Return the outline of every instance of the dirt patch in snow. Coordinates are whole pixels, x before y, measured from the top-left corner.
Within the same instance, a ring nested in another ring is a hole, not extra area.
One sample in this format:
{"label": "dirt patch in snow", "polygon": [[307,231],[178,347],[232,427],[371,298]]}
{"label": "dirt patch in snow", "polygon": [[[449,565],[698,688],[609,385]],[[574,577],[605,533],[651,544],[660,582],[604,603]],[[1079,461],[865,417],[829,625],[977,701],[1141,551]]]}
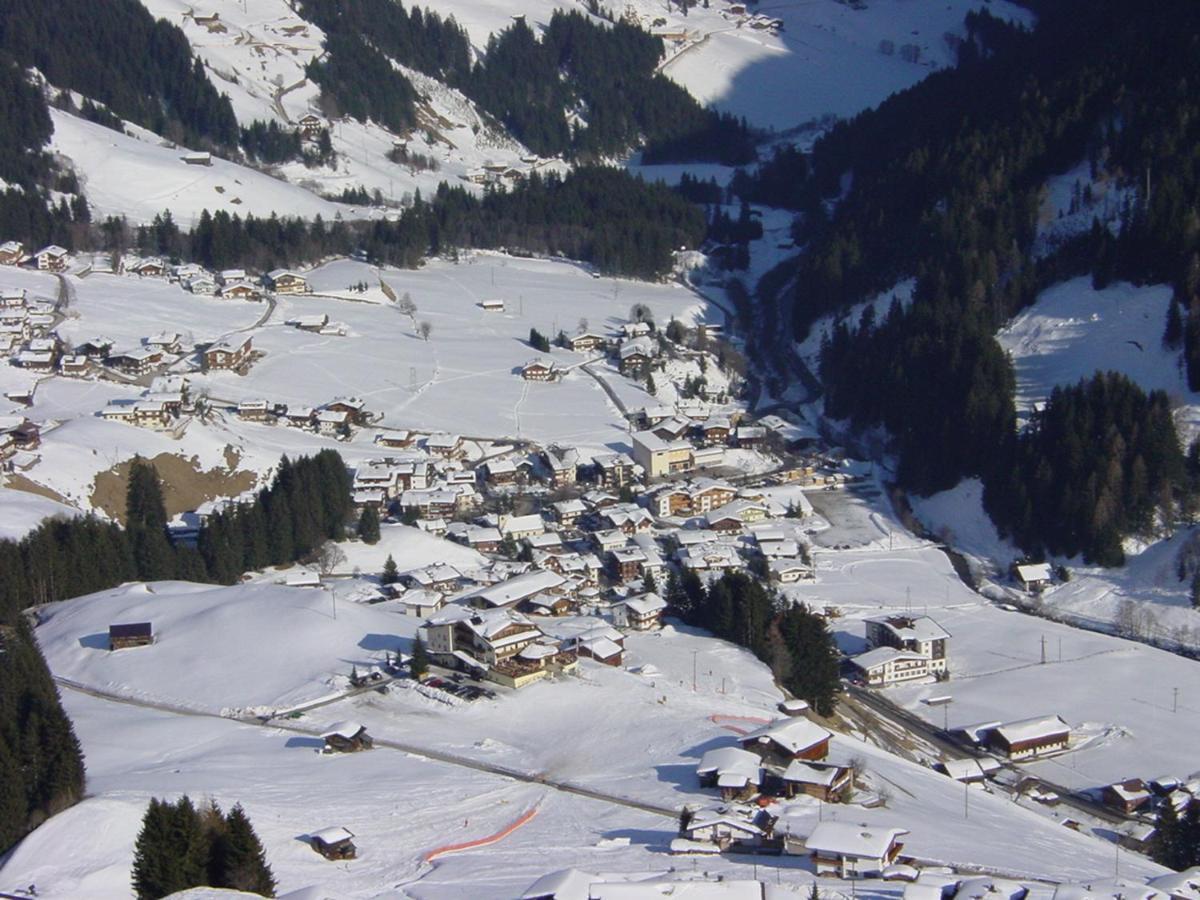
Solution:
{"label": "dirt patch in snow", "polygon": [[[233,463],[227,468],[201,469],[195,460],[164,453],[150,460],[163,483],[164,501],[168,516],[194,509],[201,503],[218,497],[235,496],[254,487],[256,482],[255,473],[248,471],[235,471],[233,467],[241,457],[231,448],[227,448],[225,456],[227,462]],[[96,476],[91,497],[92,507],[101,510],[123,524],[125,517],[125,501],[131,461],[125,461]]]}
{"label": "dirt patch in snow", "polygon": [[68,506],[73,505],[61,495],[50,488],[33,481],[21,474],[12,474],[5,483],[6,487],[45,497]]}

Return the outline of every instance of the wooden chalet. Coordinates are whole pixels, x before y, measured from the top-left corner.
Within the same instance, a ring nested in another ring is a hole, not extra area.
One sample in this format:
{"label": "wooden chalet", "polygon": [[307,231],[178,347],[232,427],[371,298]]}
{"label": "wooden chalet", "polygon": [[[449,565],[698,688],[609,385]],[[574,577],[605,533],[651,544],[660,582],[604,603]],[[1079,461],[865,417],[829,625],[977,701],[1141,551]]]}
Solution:
{"label": "wooden chalet", "polygon": [[838,802],[848,790],[853,787],[853,770],[848,767],[834,765],[816,764],[801,760],[794,760],[781,772],[769,776],[768,780],[773,788],[772,792],[790,798],[800,795],[806,795],[815,797],[825,802]]}
{"label": "wooden chalet", "polygon": [[1129,815],[1146,806],[1150,803],[1152,795],[1146,783],[1140,779],[1134,778],[1108,785],[1104,787],[1101,793],[1101,800],[1107,805]]}
{"label": "wooden chalet", "polygon": [[251,283],[246,281],[233,281],[223,284],[218,292],[219,297],[246,300],[256,300],[260,295],[260,289]]}
{"label": "wooden chalet", "polygon": [[0,245],[0,265],[18,265],[24,257],[24,247],[22,243],[18,241],[7,241]]}
{"label": "wooden chalet", "polygon": [[607,339],[605,336],[588,332],[584,332],[567,338],[567,343],[570,350],[577,352],[590,352],[600,349],[604,349],[607,345]]}
{"label": "wooden chalet", "polygon": [[148,622],[140,623],[114,624],[109,626],[109,643],[111,651],[149,645],[154,642],[152,623]]}
{"label": "wooden chalet", "polygon": [[239,338],[235,337],[214,344],[204,351],[203,358],[203,367],[205,371],[218,370],[239,370],[250,360],[252,352],[252,340],[250,336],[243,336]]}
{"label": "wooden chalet", "polygon": [[330,861],[351,860],[356,858],[357,850],[353,842],[354,834],[344,827],[329,827],[309,835],[309,840],[314,850]]}
{"label": "wooden chalet", "polygon": [[317,139],[322,131],[325,127],[325,121],[320,117],[312,113],[308,113],[301,117],[297,123],[299,133],[303,139]]}
{"label": "wooden chalet", "polygon": [[528,381],[534,381],[547,382],[555,380],[558,376],[558,369],[553,361],[540,358],[527,362],[522,368],[521,372],[522,378]]}
{"label": "wooden chalet", "polygon": [[354,752],[371,749],[373,745],[373,740],[367,733],[365,726],[355,722],[339,722],[332,726],[322,736],[325,742],[325,752]]}
{"label": "wooden chalet", "polygon": [[57,245],[50,245],[38,251],[34,256],[37,269],[44,271],[60,272],[66,269],[69,256],[67,250]]}
{"label": "wooden chalet", "polygon": [[880,876],[885,868],[894,863],[903,846],[897,839],[908,832],[898,828],[871,827],[848,822],[824,821],[819,823],[806,840],[805,845],[812,858],[817,875],[853,879]]}
{"label": "wooden chalet", "polygon": [[780,719],[744,735],[739,740],[743,748],[759,755],[765,760],[787,766],[792,760],[819,761],[828,755],[830,732],[808,719],[796,717]]}
{"label": "wooden chalet", "polygon": [[264,275],[264,281],[267,287],[277,294],[302,294],[311,291],[305,276],[293,271],[284,269],[276,269]]}
{"label": "wooden chalet", "polygon": [[997,725],[987,733],[987,742],[995,749],[1003,753],[1010,759],[1022,759],[1067,749],[1070,735],[1070,726],[1056,714]]}
{"label": "wooden chalet", "polygon": [[148,258],[135,261],[126,267],[126,271],[139,276],[148,277],[163,277],[167,272],[167,266],[161,259],[155,258]]}

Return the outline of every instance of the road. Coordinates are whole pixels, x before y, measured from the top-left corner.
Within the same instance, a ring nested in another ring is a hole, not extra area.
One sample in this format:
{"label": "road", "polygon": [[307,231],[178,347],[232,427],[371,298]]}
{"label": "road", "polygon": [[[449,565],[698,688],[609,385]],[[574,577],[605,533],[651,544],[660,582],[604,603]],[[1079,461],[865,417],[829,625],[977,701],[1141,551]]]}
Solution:
{"label": "road", "polygon": [[[597,790],[539,773],[524,771],[501,765],[484,762],[430,747],[382,738],[374,738],[374,747],[402,752],[421,758],[529,784],[542,786],[561,793],[583,797],[601,802],[662,816],[673,820],[677,818],[680,811]],[[194,710],[170,704],[127,697],[87,686],[55,675],[54,680],[60,687],[109,702],[149,709],[174,715],[213,719],[314,737],[322,737],[319,730],[274,720],[264,720],[256,717],[232,718],[213,713]],[[350,692],[347,696],[375,689],[378,684]],[[316,708],[333,700],[319,702],[308,708]]]}

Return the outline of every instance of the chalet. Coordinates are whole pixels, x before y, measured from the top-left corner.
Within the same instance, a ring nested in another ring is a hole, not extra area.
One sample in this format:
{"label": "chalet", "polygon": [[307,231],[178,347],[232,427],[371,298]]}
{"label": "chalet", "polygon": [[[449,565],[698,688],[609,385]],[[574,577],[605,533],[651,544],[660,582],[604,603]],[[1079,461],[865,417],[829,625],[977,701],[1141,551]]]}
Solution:
{"label": "chalet", "polygon": [[531,645],[542,643],[546,637],[528,618],[508,609],[472,609],[459,606],[448,606],[430,619],[422,629],[430,656],[437,663],[450,667],[485,673],[487,677],[512,687],[520,687],[546,677],[549,672],[546,663],[551,655],[537,652],[520,657],[521,652]]}
{"label": "chalet", "polygon": [[136,260],[125,266],[125,271],[132,274],[144,277],[163,277],[167,272],[167,266],[160,258],[151,258]]}
{"label": "chalet", "polygon": [[642,431],[632,434],[633,458],[644,470],[647,478],[656,478],[688,471],[692,468],[692,444],[685,440],[665,440],[651,431]]}
{"label": "chalet", "polygon": [[1046,563],[1018,565],[1015,567],[1017,580],[1028,593],[1040,593],[1052,583],[1052,572],[1050,564]]}
{"label": "chalet", "polygon": [[43,271],[61,272],[65,271],[68,261],[68,251],[57,245],[50,245],[38,251],[34,256],[37,268]]}
{"label": "chalet", "polygon": [[793,760],[814,761],[824,759],[828,754],[831,733],[806,718],[788,718],[776,720],[744,735],[739,739],[743,748],[760,755],[764,760],[786,766]]}
{"label": "chalet", "polygon": [[872,827],[846,822],[824,821],[819,823],[806,840],[805,846],[812,859],[818,877],[829,876],[850,879],[881,876],[885,868],[894,863],[902,847],[897,838],[909,832],[898,828]]}
{"label": "chalet", "polygon": [[145,345],[152,350],[157,350],[164,354],[177,354],[181,352],[182,348],[182,337],[176,332],[161,332],[145,340]]}
{"label": "chalet", "polygon": [[763,779],[762,760],[755,754],[734,746],[726,746],[712,749],[705,752],[696,770],[701,788],[719,788],[723,800],[728,801],[749,799],[758,791]]}
{"label": "chalet", "polygon": [[756,449],[762,446],[766,437],[766,429],[760,426],[741,426],[736,429],[735,436],[737,447],[743,449]]}
{"label": "chalet", "polygon": [[539,358],[527,362],[521,369],[522,378],[528,381],[534,381],[547,382],[552,381],[559,377],[558,369],[554,361]]}
{"label": "chalet", "polygon": [[61,375],[72,377],[81,377],[87,374],[91,365],[90,361],[85,355],[64,355],[59,362]]}
{"label": "chalet", "polygon": [[375,442],[381,446],[391,449],[406,449],[412,447],[414,440],[413,433],[407,430],[399,429],[391,431],[383,432],[375,436]]}
{"label": "chalet", "polygon": [[633,482],[635,477],[635,461],[623,453],[603,454],[593,457],[593,463],[598,471],[600,483],[606,488],[615,488],[619,489]]}
{"label": "chalet", "polygon": [[654,523],[653,517],[643,509],[635,507],[631,508],[611,508],[603,513],[600,518],[602,526],[618,530],[629,536],[648,533],[652,530]]}
{"label": "chalet", "polygon": [[99,414],[106,420],[121,422],[135,426],[156,429],[165,429],[169,427],[174,417],[168,404],[162,400],[143,399],[135,401],[110,401],[109,405]]}
{"label": "chalet", "polygon": [[646,560],[645,555],[641,549],[636,547],[619,547],[608,551],[608,568],[613,578],[623,582],[631,581],[641,576],[641,569]]}
{"label": "chalet", "polygon": [[625,546],[629,543],[628,536],[616,529],[611,529],[591,532],[589,537],[591,543],[599,553],[606,554],[611,551]]}
{"label": "chalet", "polygon": [[351,860],[356,858],[357,851],[353,841],[354,834],[343,827],[329,827],[309,835],[309,840],[313,848],[325,858],[332,861]]}
{"label": "chalet", "polygon": [[292,427],[308,429],[315,427],[316,411],[309,407],[297,407],[287,406],[284,411],[283,418],[286,424]]}
{"label": "chalet", "polygon": [[607,338],[601,335],[585,331],[567,338],[567,344],[570,350],[577,352],[590,352],[600,349],[604,349],[607,345]]}
{"label": "chalet", "polygon": [[406,590],[397,597],[398,601],[403,604],[405,613],[424,619],[429,617],[445,606],[446,599],[441,593],[420,589]]}
{"label": "chalet", "polygon": [[813,578],[813,572],[811,567],[799,560],[787,558],[783,559],[772,559],[768,564],[769,579],[782,584],[792,584],[801,580]]}
{"label": "chalet", "polygon": [[1130,815],[1150,803],[1152,795],[1146,783],[1140,779],[1136,778],[1107,785],[1101,790],[1101,799],[1103,803],[1124,813]]}
{"label": "chalet", "polygon": [[0,309],[9,310],[25,309],[27,305],[27,291],[23,288],[4,288],[0,290]]}
{"label": "chalet", "polygon": [[569,596],[541,593],[533,596],[520,604],[521,611],[536,615],[557,616],[567,615],[574,607],[574,602]]}
{"label": "chalet", "polygon": [[545,523],[539,513],[520,516],[502,516],[499,521],[499,530],[505,537],[517,540],[534,535],[542,534],[545,530]]}
{"label": "chalet", "polygon": [[462,541],[471,548],[482,553],[497,553],[502,545],[502,537],[498,529],[487,527],[469,527],[462,535]]}
{"label": "chalet", "polygon": [[240,370],[249,362],[252,352],[252,338],[248,336],[235,337],[215,343],[203,352],[203,366],[206,371],[219,370]]}
{"label": "chalet", "polygon": [[260,289],[248,281],[231,281],[223,284],[218,291],[218,297],[243,300],[256,300],[260,295]]}
{"label": "chalet", "polygon": [[431,434],[426,438],[425,448],[430,454],[449,459],[463,457],[465,453],[461,436],[442,432]]}
{"label": "chalet", "polygon": [[853,771],[850,767],[807,762],[803,760],[793,760],[777,777],[782,795],[789,798],[802,794],[815,797],[825,802],[838,802],[853,785]]}
{"label": "chalet", "polygon": [[326,127],[325,122],[322,118],[312,113],[308,113],[301,117],[297,123],[299,133],[303,139],[315,139],[319,138],[320,132]]}
{"label": "chalet", "polygon": [[420,515],[427,518],[434,517],[449,517],[454,515],[458,508],[459,495],[453,491],[441,490],[417,489],[404,490],[398,503],[405,509],[416,509]]}
{"label": "chalet", "polygon": [[728,443],[732,428],[730,421],[727,417],[710,417],[698,429],[702,443],[706,446],[723,446]]}
{"label": "chalet", "polygon": [[707,516],[706,521],[707,528],[720,535],[732,535],[741,534],[745,524],[737,517],[733,515],[718,515],[711,511]]}
{"label": "chalet", "polygon": [[493,585],[482,587],[468,593],[462,598],[468,606],[478,609],[489,609],[515,606],[540,594],[548,593],[553,594],[564,593],[569,586],[565,578],[552,571],[546,570],[535,570],[512,577]]}
{"label": "chalet", "polygon": [[154,642],[152,624],[148,622],[141,623],[115,624],[109,626],[109,645],[111,651],[149,645]]}
{"label": "chalet", "polygon": [[218,290],[218,284],[212,277],[204,273],[200,273],[187,278],[182,282],[186,290],[195,295],[211,296],[216,294]]}
{"label": "chalet", "polygon": [[761,844],[769,836],[767,832],[755,824],[724,810],[699,810],[693,814],[687,824],[679,831],[682,837],[695,842],[713,844],[723,851],[738,846],[753,847]]}
{"label": "chalet", "polygon": [[671,416],[648,429],[663,440],[671,441],[680,439],[686,436],[693,427],[691,422],[678,416]]}
{"label": "chalet", "polygon": [[642,321],[627,322],[622,324],[621,329],[622,334],[627,338],[632,339],[646,336],[650,334],[652,330],[650,323]]}
{"label": "chalet", "polygon": [[504,312],[505,308],[505,303],[503,299],[493,298],[481,300],[477,305],[486,312]]}
{"label": "chalet", "polygon": [[1070,735],[1070,726],[1057,715],[1051,715],[1002,724],[991,730],[986,739],[991,747],[1003,753],[1010,759],[1024,759],[1067,749]]}
{"label": "chalet", "polygon": [[950,634],[928,616],[887,615],[866,619],[866,638],[868,646],[873,649],[886,647],[905,652],[918,654],[928,659],[928,674],[939,675],[947,671],[947,644]]}
{"label": "chalet", "polygon": [[18,241],[7,241],[0,244],[0,265],[18,265],[24,258],[24,247],[22,243]]}
{"label": "chalet", "polygon": [[363,424],[366,408],[365,401],[356,397],[338,397],[322,406],[322,410],[345,414],[351,424],[359,425]]}
{"label": "chalet", "polygon": [[267,288],[278,294],[301,294],[310,292],[309,284],[304,276],[296,272],[285,269],[276,269],[264,275],[264,282]]}
{"label": "chalet", "polygon": [[325,744],[325,752],[355,752],[373,748],[373,740],[368,734],[365,726],[355,722],[344,721],[334,724],[322,734]]}
{"label": "chalet", "polygon": [[575,483],[577,475],[577,467],[575,461],[576,452],[553,447],[541,450],[541,460],[550,474],[550,482],[553,487],[560,487]]}
{"label": "chalet", "polygon": [[568,528],[573,527],[581,516],[588,510],[585,505],[580,499],[571,499],[553,503],[551,509],[554,519],[561,525]]}
{"label": "chalet", "polygon": [[238,282],[247,282],[249,277],[247,271],[238,267],[219,271],[217,278],[221,285],[229,285]]}
{"label": "chalet", "polygon": [[211,153],[205,151],[187,152],[181,159],[186,165],[202,166],[212,166],[212,160]]}
{"label": "chalet", "polygon": [[285,321],[285,325],[309,332],[319,332],[329,324],[329,318],[327,314],[322,313],[320,314],[302,315]]}
{"label": "chalet", "polygon": [[447,564],[437,564],[413,570],[405,574],[404,579],[408,584],[416,588],[434,591],[444,594],[451,593],[458,590],[463,577],[461,572],[456,568]]}
{"label": "chalet", "polygon": [[269,407],[267,401],[259,399],[260,400],[244,400],[239,402],[236,408],[236,413],[239,419],[247,421],[260,422],[267,421],[270,417]]}
{"label": "chalet", "polygon": [[57,355],[50,351],[27,349],[19,352],[12,360],[15,365],[28,371],[49,374],[55,370],[57,363]]}
{"label": "chalet", "polygon": [[667,606],[666,601],[653,591],[641,596],[629,598],[613,606],[613,620],[615,625],[637,631],[653,630],[661,627],[663,613]]}
{"label": "chalet", "polygon": [[621,374],[628,377],[641,378],[646,374],[654,358],[654,347],[652,341],[646,337],[641,337],[626,342],[619,347],[617,355],[618,359],[618,368]]}

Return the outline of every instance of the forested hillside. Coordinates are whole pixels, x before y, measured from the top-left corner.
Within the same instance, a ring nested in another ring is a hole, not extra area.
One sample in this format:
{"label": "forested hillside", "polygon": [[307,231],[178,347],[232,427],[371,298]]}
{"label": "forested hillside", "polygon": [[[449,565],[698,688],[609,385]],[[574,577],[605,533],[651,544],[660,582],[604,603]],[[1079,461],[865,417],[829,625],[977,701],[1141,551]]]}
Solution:
{"label": "forested hillside", "polygon": [[624,21],[605,25],[578,11],[555,11],[544,33],[537,36],[522,18],[489,40],[484,56],[473,63],[469,38],[453,19],[387,0],[302,0],[301,11],[327,33],[326,56],[309,67],[310,77],[322,86],[328,105],[361,120],[371,118],[395,130],[406,130],[416,121],[416,94],[409,80],[390,67],[389,58],[459,89],[531,149],[542,155],[593,158],[616,154],[648,142],[651,160],[694,159],[740,164],[754,158],[754,139],[745,123],[701,107],[687,91],[656,71],[663,54],[662,40]]}
{"label": "forested hillside", "polygon": [[[820,357],[828,413],[863,427],[883,423],[894,437],[901,484],[924,494],[948,488],[967,475],[985,479],[987,506],[1000,527],[1032,552],[1075,550],[1094,560],[1119,561],[1108,527],[1120,536],[1145,525],[1146,482],[1120,486],[1102,500],[1095,486],[1071,509],[1036,508],[1045,497],[1033,485],[1028,453],[1040,442],[1016,438],[1012,367],[992,338],[997,328],[1048,285],[1090,271],[1099,285],[1113,278],[1175,283],[1181,304],[1190,310],[1198,303],[1200,231],[1194,202],[1200,169],[1196,84],[1200,8],[1180,0],[1135,9],[1125,0],[1070,2],[1037,3],[1038,25],[1030,33],[1002,23],[985,13],[970,16],[958,67],[938,74],[834,129],[817,143],[811,158],[782,156],[738,186],[746,195],[759,197],[792,174],[796,184],[779,195],[800,211],[795,231],[806,252],[766,281],[802,338],[815,318],[844,308],[912,275],[918,279],[912,307],[839,325]],[[1090,159],[1093,175],[1137,188],[1114,234],[1103,227],[1056,246],[1036,245],[1039,192],[1048,176]],[[1135,443],[1134,434],[1155,431],[1156,402],[1130,386],[1134,412],[1107,420],[1126,447]],[[1167,511],[1188,492],[1171,471],[1162,473],[1156,500]],[[1010,509],[1015,478],[1035,508],[1031,515]],[[1121,513],[1101,516],[1103,528],[1084,524],[1101,506],[1116,503]],[[829,215],[823,202],[840,194],[847,172],[854,180]],[[1066,427],[1086,441],[1090,425],[1073,417]],[[1088,388],[1105,396],[1104,380]]]}

